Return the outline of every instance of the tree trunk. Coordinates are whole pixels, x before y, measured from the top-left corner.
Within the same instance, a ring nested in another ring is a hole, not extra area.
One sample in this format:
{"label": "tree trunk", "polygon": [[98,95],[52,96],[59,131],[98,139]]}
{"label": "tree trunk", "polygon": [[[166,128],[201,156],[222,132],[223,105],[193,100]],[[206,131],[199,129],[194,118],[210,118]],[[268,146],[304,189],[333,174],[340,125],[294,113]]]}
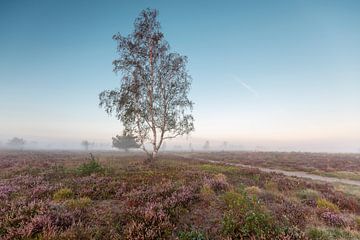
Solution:
{"label": "tree trunk", "polygon": [[156,160],[157,158],[158,151],[156,150],[155,149],[152,153],[152,160]]}

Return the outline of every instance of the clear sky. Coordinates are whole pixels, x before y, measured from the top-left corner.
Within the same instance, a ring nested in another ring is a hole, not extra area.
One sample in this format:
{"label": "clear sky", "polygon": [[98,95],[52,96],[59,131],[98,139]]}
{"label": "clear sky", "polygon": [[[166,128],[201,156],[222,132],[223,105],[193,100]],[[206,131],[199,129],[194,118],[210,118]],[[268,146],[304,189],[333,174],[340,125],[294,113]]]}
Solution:
{"label": "clear sky", "polygon": [[10,137],[17,136],[31,140],[76,143],[83,139],[101,142],[110,141],[112,136],[121,132],[121,124],[98,107],[98,95],[102,90],[118,87],[120,77],[112,72],[112,61],[116,55],[116,45],[111,36],[118,32],[125,35],[133,31],[133,21],[140,11],[147,7],[159,9],[163,31],[173,50],[189,57],[189,72],[193,78],[191,97],[195,104],[194,111],[196,131],[190,137],[200,143],[207,139],[214,142],[226,141],[250,148],[261,146],[270,150],[336,151],[357,151],[360,147],[360,1],[337,0],[249,1],[170,1],[166,0],[106,1],[36,0],[32,1],[2,0],[0,4],[0,139],[4,144]]}

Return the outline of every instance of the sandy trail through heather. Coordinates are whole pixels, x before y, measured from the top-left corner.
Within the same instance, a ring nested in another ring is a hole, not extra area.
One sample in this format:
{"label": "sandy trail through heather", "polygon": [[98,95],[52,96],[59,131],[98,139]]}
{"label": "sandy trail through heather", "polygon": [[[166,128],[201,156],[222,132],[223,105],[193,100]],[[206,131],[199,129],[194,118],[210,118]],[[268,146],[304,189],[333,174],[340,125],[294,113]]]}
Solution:
{"label": "sandy trail through heather", "polygon": [[298,171],[290,171],[277,169],[273,169],[267,168],[248,165],[237,163],[231,163],[227,162],[219,161],[203,158],[195,157],[190,156],[192,155],[184,154],[175,154],[176,156],[188,159],[191,159],[206,162],[218,164],[222,164],[226,165],[235,166],[246,168],[255,168],[260,170],[261,171],[269,173],[277,173],[282,174],[286,176],[296,177],[303,178],[320,181],[331,183],[340,183],[352,185],[360,186],[360,181],[352,180],[348,179],[344,179],[332,177],[328,177],[312,174],[306,172]]}

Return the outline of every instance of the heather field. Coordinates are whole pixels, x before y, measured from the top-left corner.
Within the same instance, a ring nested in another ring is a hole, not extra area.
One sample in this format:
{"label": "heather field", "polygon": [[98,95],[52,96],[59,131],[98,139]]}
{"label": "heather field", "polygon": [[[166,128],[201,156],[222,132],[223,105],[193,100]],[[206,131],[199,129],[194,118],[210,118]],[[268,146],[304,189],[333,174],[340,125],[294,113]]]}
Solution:
{"label": "heather field", "polygon": [[[144,156],[140,154],[122,154],[114,152],[94,152],[92,156],[84,152],[50,152],[10,151],[0,153],[0,239],[183,239],[356,239],[360,239],[360,204],[357,196],[335,189],[333,185],[270,173],[265,173],[255,169],[213,164],[179,157],[169,153],[161,155],[158,160],[151,164],[143,162]],[[292,155],[284,154],[283,159]]]}

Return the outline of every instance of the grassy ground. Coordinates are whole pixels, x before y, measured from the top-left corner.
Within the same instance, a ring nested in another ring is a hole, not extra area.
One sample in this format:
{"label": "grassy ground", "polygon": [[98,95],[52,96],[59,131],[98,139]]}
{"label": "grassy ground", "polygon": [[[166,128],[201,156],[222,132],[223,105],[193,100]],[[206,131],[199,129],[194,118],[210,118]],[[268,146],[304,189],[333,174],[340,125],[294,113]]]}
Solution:
{"label": "grassy ground", "polygon": [[68,152],[2,152],[0,156],[0,239],[183,239],[360,239],[360,218],[359,189],[342,185],[335,186],[286,177],[281,175],[265,173],[255,170],[189,160],[169,155],[162,155],[159,160],[152,164],[144,164],[142,155],[123,155],[116,153],[95,153],[93,158],[84,153]]}

